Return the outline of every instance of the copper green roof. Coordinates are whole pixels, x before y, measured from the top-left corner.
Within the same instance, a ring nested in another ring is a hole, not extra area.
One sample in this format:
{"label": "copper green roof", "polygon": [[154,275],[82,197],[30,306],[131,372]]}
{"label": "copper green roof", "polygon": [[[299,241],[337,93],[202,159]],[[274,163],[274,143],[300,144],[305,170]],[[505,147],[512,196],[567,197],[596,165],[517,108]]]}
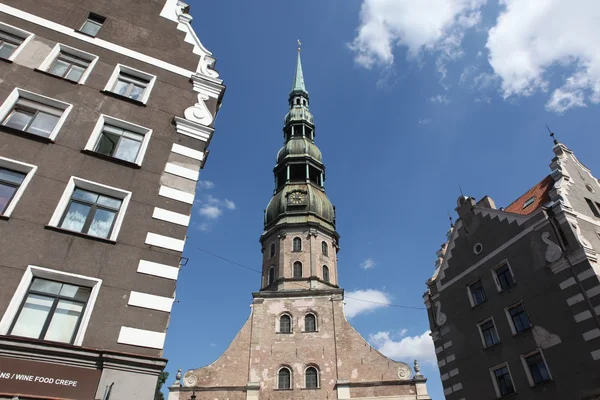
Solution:
{"label": "copper green roof", "polygon": [[295,72],[293,85],[292,92],[300,92],[309,93],[306,91],[301,61],[300,51],[298,51],[297,62],[296,72]]}

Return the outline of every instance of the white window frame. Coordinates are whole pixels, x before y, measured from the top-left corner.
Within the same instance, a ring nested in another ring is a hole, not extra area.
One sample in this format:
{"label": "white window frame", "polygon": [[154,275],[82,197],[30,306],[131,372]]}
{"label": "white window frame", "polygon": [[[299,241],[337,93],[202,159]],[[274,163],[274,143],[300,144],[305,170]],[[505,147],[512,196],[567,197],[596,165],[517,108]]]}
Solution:
{"label": "white window frame", "polygon": [[[282,365],[278,370],[276,376],[275,375],[276,383],[275,387],[279,390],[293,390],[294,386],[293,385],[293,370],[290,366],[284,365]],[[282,369],[287,369],[290,373],[290,387],[288,388],[280,388],[279,385],[279,374]]]}
{"label": "white window frame", "polygon": [[509,310],[519,305],[522,305],[525,313],[529,321],[530,327],[532,326],[531,321],[528,314],[526,309],[525,308],[522,300],[519,301],[515,303],[514,303],[509,306],[504,308],[505,314],[507,318],[509,326],[511,330],[513,336],[524,332],[521,332],[517,333],[516,328],[513,321],[511,316]]}
{"label": "white window frame", "polygon": [[131,192],[72,176],[69,181],[57,206],[48,225],[61,229],[59,226],[61,219],[68,205],[72,195],[76,187],[82,189],[117,198],[122,200],[121,206],[117,215],[110,237],[105,239],[112,241],[116,241],[126,213],[131,197]]}
{"label": "white window frame", "polygon": [[18,37],[23,40],[21,44],[17,47],[13,53],[8,59],[9,61],[13,61],[23,49],[35,36],[33,33],[24,30],[8,24],[0,22],[0,30],[1,30]]}
{"label": "white window frame", "polygon": [[[304,314],[303,325],[303,330],[301,331],[308,333],[315,333],[319,332],[319,328],[318,317],[317,313],[313,311],[309,311]],[[313,331],[307,331],[306,328],[306,318],[309,314],[310,315],[314,316],[315,320],[315,330]]]}
{"label": "white window frame", "polygon": [[[50,141],[54,141],[66,119],[73,107],[73,105],[35,93],[19,88],[15,88],[0,107],[0,122],[4,121],[20,98],[40,103],[47,106],[63,110],[63,112],[52,132],[48,138]],[[23,131],[24,134],[28,134],[35,136],[43,137],[29,132]]]}
{"label": "white window frame", "polygon": [[[289,334],[295,333],[294,332],[294,319],[292,315],[288,312],[284,312],[278,315],[276,322],[276,333]],[[288,332],[281,332],[281,324],[280,324],[282,316],[288,316],[290,319],[290,331]]]}
{"label": "white window frame", "polygon": [[[304,389],[320,389],[321,387],[321,376],[320,378],[321,373],[320,368],[313,364],[310,364],[305,367],[304,372]],[[314,368],[317,372],[317,384],[316,388],[308,388],[306,384],[306,380],[307,376],[306,375],[306,371],[310,368]]]}
{"label": "white window frame", "polygon": [[498,279],[496,272],[499,269],[505,265],[507,265],[512,278],[514,285],[517,282],[511,266],[507,259],[505,259],[492,268],[491,268],[490,272],[491,272],[494,283],[497,289],[498,293],[504,291],[501,286]]}
{"label": "white window frame", "polygon": [[526,358],[534,355],[539,353],[541,356],[544,363],[549,376],[550,380],[553,380],[552,374],[549,368],[543,351],[539,348],[527,354],[521,354],[520,358],[526,374],[530,387],[536,386],[528,364]]}
{"label": "white window frame", "polygon": [[508,362],[504,362],[490,368],[489,370],[497,398],[499,399],[503,397],[500,392],[500,390],[497,383],[496,376],[494,372],[496,370],[503,367],[507,367],[511,380],[515,393],[517,393],[517,388],[516,386]]}
{"label": "white window frame", "polygon": [[[478,304],[475,304],[471,289],[472,285],[478,282],[483,282],[483,280],[479,278],[467,284],[467,292],[471,307],[472,308],[477,306],[487,301],[487,294],[485,295],[486,299],[482,302]],[[485,288],[484,290],[484,295],[485,293]],[[483,289],[483,284],[482,287]]]}
{"label": "white window frame", "polygon": [[98,296],[102,280],[97,278],[54,270],[38,266],[29,265],[25,271],[21,280],[0,322],[0,335],[7,335],[14,320],[16,318],[22,303],[27,295],[30,285],[34,277],[48,279],[81,286],[91,287],[92,289],[77,331],[73,345],[77,346],[81,346],[93,311],[95,302]]}
{"label": "white window frame", "polygon": [[117,64],[113,72],[106,85],[104,90],[110,92],[114,93],[113,89],[121,72],[141,79],[148,80],[148,84],[141,100],[140,101],[144,104],[146,104],[150,96],[152,90],[157,78],[156,76],[121,64]]}
{"label": "white window frame", "polygon": [[39,67],[40,70],[47,72],[49,72],[50,68],[57,57],[59,56],[61,52],[78,57],[89,62],[88,66],[77,83],[80,84],[85,84],[86,81],[92,70],[98,61],[99,57],[93,54],[85,52],[69,46],[59,43],[58,42],[49,54]]}
{"label": "white window frame", "polygon": [[[493,317],[494,316],[487,318],[477,324],[478,331],[481,339],[483,348],[486,349],[494,346],[497,344],[501,343],[501,340],[497,329],[497,325]],[[491,346],[488,346],[485,341],[485,338],[482,331],[481,326],[482,325],[490,321],[491,320],[494,326],[495,332],[496,330],[496,335],[498,339],[498,343],[495,344]]]}
{"label": "white window frame", "polygon": [[105,124],[112,125],[144,136],[139,149],[137,157],[134,163],[141,167],[143,159],[149,143],[153,130],[124,120],[119,119],[103,114],[101,114],[88,140],[84,149],[93,152],[96,145],[102,133]]}
{"label": "white window frame", "polygon": [[6,217],[10,217],[11,214],[25,191],[33,176],[37,170],[37,166],[21,162],[16,160],[0,157],[0,167],[9,169],[26,174],[25,178],[15,193],[4,214],[0,214],[0,216]]}

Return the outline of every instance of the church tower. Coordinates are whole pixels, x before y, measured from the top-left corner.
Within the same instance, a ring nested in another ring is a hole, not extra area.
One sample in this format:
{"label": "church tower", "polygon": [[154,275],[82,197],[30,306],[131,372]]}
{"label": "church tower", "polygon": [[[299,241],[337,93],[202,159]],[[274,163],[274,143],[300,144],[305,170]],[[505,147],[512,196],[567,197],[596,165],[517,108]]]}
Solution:
{"label": "church tower", "polygon": [[337,256],[339,236],[335,227],[335,210],[324,191],[325,169],[320,151],[315,143],[316,129],[309,107],[309,95],[305,85],[299,51],[292,89],[289,95],[289,110],[283,123],[284,144],[277,156],[274,193],[265,211],[263,233],[260,238],[263,255],[260,290],[252,294],[251,315],[224,354],[213,364],[186,372],[181,382],[181,373],[170,390],[169,400],[296,400],[347,399],[430,400],[423,376],[415,359],[414,374],[408,364],[389,359],[370,346],[347,321],[344,314],[344,290],[338,286]]}

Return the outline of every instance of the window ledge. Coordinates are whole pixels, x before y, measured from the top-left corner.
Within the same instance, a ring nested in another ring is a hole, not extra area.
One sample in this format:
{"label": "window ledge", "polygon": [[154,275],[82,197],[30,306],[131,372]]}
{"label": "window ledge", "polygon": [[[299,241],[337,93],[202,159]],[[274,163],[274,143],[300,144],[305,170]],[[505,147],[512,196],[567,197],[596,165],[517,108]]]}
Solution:
{"label": "window ledge", "polygon": [[12,62],[14,61],[4,58],[0,57],[0,61],[3,62],[10,64],[14,63]]}
{"label": "window ledge", "polygon": [[134,163],[117,158],[110,156],[109,156],[90,150],[85,149],[80,151],[83,152],[81,153],[91,156],[108,161],[112,162],[132,168],[139,169],[141,168],[141,166],[135,163]]}
{"label": "window ledge", "polygon": [[278,334],[282,334],[287,335],[295,333],[293,332],[275,332]]}
{"label": "window ledge", "polygon": [[9,220],[9,216],[1,215],[0,216],[0,220]]}
{"label": "window ledge", "polygon": [[79,85],[79,82],[64,78],[46,71],[36,68],[34,68],[34,71],[52,77],[66,82],[71,84],[78,85]]}
{"label": "window ledge", "polygon": [[315,387],[317,388],[301,388],[301,390],[310,390],[308,391],[313,390],[318,390],[322,389],[319,387]]}
{"label": "window ledge", "polygon": [[11,134],[43,143],[49,144],[54,142],[54,140],[46,137],[41,136],[31,133],[13,128],[2,125],[0,125],[0,131]]}
{"label": "window ledge", "polygon": [[531,331],[532,327],[531,325],[530,327],[529,327],[525,329],[520,332],[515,333],[511,336],[516,337],[522,335],[530,331]]}
{"label": "window ledge", "polygon": [[111,91],[105,90],[101,90],[100,92],[107,96],[111,97],[127,102],[134,104],[139,106],[146,107],[146,104],[143,102],[138,100],[132,99],[128,97],[120,95]]}
{"label": "window ledge", "polygon": [[486,351],[490,349],[496,348],[497,347],[502,344],[502,341],[499,341],[499,342],[489,346],[485,347],[483,347],[483,350]]}
{"label": "window ledge", "polygon": [[291,391],[293,390],[292,388],[286,389],[282,389],[278,388],[273,390],[278,391]]}
{"label": "window ledge", "polygon": [[79,232],[73,231],[59,227],[50,225],[46,225],[45,228],[51,230],[67,234],[97,241],[109,244],[116,244],[116,241],[91,235]]}
{"label": "window ledge", "polygon": [[93,38],[96,38],[97,36],[89,34],[85,32],[78,30],[74,29],[73,31],[80,34]]}
{"label": "window ledge", "polygon": [[483,304],[485,304],[488,300],[486,299],[479,303],[471,306],[471,309],[474,309],[482,305]]}
{"label": "window ledge", "polygon": [[316,333],[320,332],[317,330],[313,330],[315,331],[301,331],[301,333]]}

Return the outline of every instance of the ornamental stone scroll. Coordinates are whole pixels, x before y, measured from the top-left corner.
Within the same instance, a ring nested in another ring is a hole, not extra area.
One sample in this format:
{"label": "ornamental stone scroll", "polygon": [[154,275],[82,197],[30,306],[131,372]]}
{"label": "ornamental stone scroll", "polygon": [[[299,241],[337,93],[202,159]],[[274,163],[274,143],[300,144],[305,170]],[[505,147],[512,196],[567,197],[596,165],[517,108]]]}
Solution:
{"label": "ornamental stone scroll", "polygon": [[545,253],[545,259],[550,263],[557,261],[561,258],[562,254],[562,249],[555,243],[549,239],[550,235],[548,232],[544,232],[540,235],[542,240],[547,246]]}
{"label": "ornamental stone scroll", "polygon": [[208,126],[213,122],[214,118],[212,114],[206,105],[205,101],[209,99],[208,95],[199,92],[198,97],[198,102],[192,106],[187,108],[184,113],[185,118],[190,121],[201,124],[201,125]]}

